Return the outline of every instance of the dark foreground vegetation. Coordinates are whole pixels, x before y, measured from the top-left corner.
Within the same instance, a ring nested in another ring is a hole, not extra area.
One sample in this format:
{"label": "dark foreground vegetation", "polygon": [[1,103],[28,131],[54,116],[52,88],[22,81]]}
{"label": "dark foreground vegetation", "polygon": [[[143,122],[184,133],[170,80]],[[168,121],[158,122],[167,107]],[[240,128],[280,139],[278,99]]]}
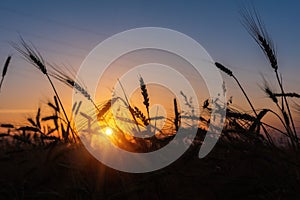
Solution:
{"label": "dark foreground vegetation", "polygon": [[191,147],[179,160],[167,167],[158,171],[144,174],[131,174],[117,171],[103,165],[93,157],[81,145],[58,143],[43,147],[25,148],[17,151],[13,148],[1,151],[0,162],[1,173],[0,186],[0,195],[2,199],[132,199],[251,199],[300,199],[300,167],[299,152],[280,152],[276,149],[262,145],[254,145],[238,141],[229,143],[221,140],[209,155],[203,159],[198,158],[197,146]]}

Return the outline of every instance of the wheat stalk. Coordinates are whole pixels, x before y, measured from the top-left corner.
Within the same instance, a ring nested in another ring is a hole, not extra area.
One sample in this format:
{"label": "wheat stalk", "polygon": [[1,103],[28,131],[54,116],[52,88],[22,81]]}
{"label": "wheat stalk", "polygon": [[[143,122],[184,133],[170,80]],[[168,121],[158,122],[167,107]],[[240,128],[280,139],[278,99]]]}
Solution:
{"label": "wheat stalk", "polygon": [[[55,87],[49,75],[46,67],[46,63],[41,55],[36,49],[34,46],[35,45],[30,45],[27,43],[25,41],[22,37],[20,37],[20,41],[21,45],[20,46],[17,44],[16,43],[12,43],[12,45],[18,52],[22,54],[25,59],[26,60],[42,72],[47,78],[55,94],[62,109],[67,122],[70,124],[70,121],[67,115],[61,100]],[[72,135],[75,142],[76,142],[76,140],[74,131],[72,131]]]}
{"label": "wheat stalk", "polygon": [[138,122],[134,114],[134,110],[130,104],[124,88],[120,80],[118,79],[117,79],[119,84],[121,87],[123,94],[124,94],[126,103],[124,102],[127,106],[136,125],[138,132],[141,132],[139,126]]}
{"label": "wheat stalk", "polygon": [[[257,119],[259,117],[255,109],[248,96],[246,92],[237,78],[230,69],[229,69],[220,63],[216,62],[215,65],[218,68],[222,71],[226,73],[226,74],[230,76],[235,80],[242,92],[251,108],[254,113]],[[262,125],[263,130],[266,135],[267,138],[270,144],[274,146],[274,143],[268,132],[264,126]]]}
{"label": "wheat stalk", "polygon": [[241,12],[242,18],[242,23],[248,32],[255,41],[263,51],[270,63],[272,68],[276,71],[278,70],[278,65],[276,53],[273,43],[267,32],[265,27],[258,14],[254,8],[252,9],[254,10],[245,9]]}
{"label": "wheat stalk", "polygon": [[222,63],[215,62],[215,66],[222,71],[234,79],[238,85],[246,99],[252,110],[256,116],[257,118],[257,113],[247,94],[237,78],[230,69],[221,64]]}
{"label": "wheat stalk", "polygon": [[251,10],[244,9],[242,13],[243,20],[242,22],[244,26],[249,33],[263,51],[269,61],[269,62],[271,66],[274,70],[276,77],[278,83],[281,91],[284,102],[284,104],[282,103],[282,114],[284,115],[285,110],[284,105],[285,105],[287,109],[288,115],[289,120],[287,122],[291,121],[294,136],[297,140],[298,142],[298,138],[294,122],[290,108],[285,93],[283,86],[282,80],[279,77],[278,69],[278,65],[276,53],[273,43],[268,34],[264,25],[255,9],[253,8],[252,12]]}
{"label": "wheat stalk", "polygon": [[74,89],[78,92],[80,93],[93,104],[93,105],[99,112],[99,109],[91,97],[91,96],[87,90],[79,82],[70,76],[65,72],[62,70],[60,70],[56,67],[52,65],[51,64],[51,69],[53,69],[53,71],[51,71],[50,75],[54,78],[58,80],[68,86]]}
{"label": "wheat stalk", "polygon": [[98,112],[97,116],[99,120],[103,119],[103,116],[110,110],[111,106],[115,103],[118,98],[117,97],[112,99],[111,99],[107,101],[107,102],[102,105]]}
{"label": "wheat stalk", "polygon": [[21,46],[15,43],[11,43],[14,48],[20,53],[22,54],[26,61],[27,61],[34,66],[44,74],[47,75],[47,71],[45,62],[43,58],[39,52],[38,52],[34,46],[35,45],[30,45],[27,43],[25,41],[21,36],[20,38],[20,42]]}
{"label": "wheat stalk", "polygon": [[[264,88],[263,88],[265,92],[268,96],[276,105],[279,110],[280,110],[283,117],[283,120],[278,114],[274,112],[271,112],[274,114],[279,118],[287,132],[287,134],[286,134],[290,139],[292,143],[293,147],[295,147],[295,144],[293,143],[297,142],[297,138],[295,138],[292,131],[290,127],[290,120],[288,115],[283,107],[280,107],[278,101],[277,97],[280,96],[282,96],[282,94],[277,94],[273,92],[268,83],[264,78]],[[294,95],[293,93],[290,95]]]}

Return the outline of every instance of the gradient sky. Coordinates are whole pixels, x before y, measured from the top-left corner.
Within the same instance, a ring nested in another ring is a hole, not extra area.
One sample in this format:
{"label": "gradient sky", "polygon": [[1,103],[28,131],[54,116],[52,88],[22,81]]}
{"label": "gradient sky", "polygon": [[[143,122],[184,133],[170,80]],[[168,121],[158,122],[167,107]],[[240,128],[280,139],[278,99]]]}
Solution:
{"label": "gradient sky", "polygon": [[[0,62],[4,63],[7,55],[12,54],[13,59],[0,95],[0,122],[11,121],[17,116],[25,118],[27,113],[48,101],[51,97],[52,93],[46,80],[37,70],[28,64],[14,51],[8,42],[17,42],[20,35],[29,41],[33,42],[45,58],[50,62],[72,66],[75,70],[78,69],[85,56],[100,42],[112,35],[129,29],[148,26],[170,28],[188,35],[197,41],[205,48],[215,61],[221,62],[232,69],[245,87],[254,101],[255,107],[262,107],[271,103],[258,86],[262,83],[260,73],[264,74],[267,78],[272,79],[272,71],[263,54],[240,23],[239,7],[245,2],[252,2],[260,14],[276,46],[280,68],[287,90],[299,92],[300,56],[299,58],[300,46],[300,17],[299,13],[300,1],[242,1],[230,0],[226,1],[218,0],[194,1],[84,1],[12,1],[1,1],[0,8]],[[234,105],[249,110],[241,96],[240,92],[229,78],[225,76],[229,96],[234,95]],[[63,86],[58,88],[64,95],[64,102],[71,103],[71,90]]]}

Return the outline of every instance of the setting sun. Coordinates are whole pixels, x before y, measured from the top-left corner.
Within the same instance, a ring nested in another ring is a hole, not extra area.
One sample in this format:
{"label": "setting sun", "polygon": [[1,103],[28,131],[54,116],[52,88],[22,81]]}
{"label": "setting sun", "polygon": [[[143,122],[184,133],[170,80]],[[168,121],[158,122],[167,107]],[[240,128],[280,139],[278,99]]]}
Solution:
{"label": "setting sun", "polygon": [[107,127],[109,128],[106,128],[105,133],[107,136],[111,136],[113,132],[111,128]]}

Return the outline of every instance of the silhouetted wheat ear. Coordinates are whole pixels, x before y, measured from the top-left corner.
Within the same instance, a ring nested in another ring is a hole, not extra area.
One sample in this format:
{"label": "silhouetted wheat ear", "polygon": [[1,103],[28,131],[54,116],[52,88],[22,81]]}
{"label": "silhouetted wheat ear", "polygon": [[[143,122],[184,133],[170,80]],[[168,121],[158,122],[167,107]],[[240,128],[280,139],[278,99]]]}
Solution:
{"label": "silhouetted wheat ear", "polygon": [[11,56],[8,56],[3,67],[2,76],[2,78],[0,84],[0,91],[2,86],[4,79],[5,75],[6,75],[9,64],[11,60]]}
{"label": "silhouetted wheat ear", "polygon": [[244,26],[251,36],[261,48],[268,59],[272,67],[276,72],[278,68],[278,65],[276,53],[273,43],[268,34],[264,25],[255,9],[251,10],[244,9],[242,12],[242,18],[243,18],[242,22]]}
{"label": "silhouetted wheat ear", "polygon": [[9,64],[11,60],[11,56],[8,56],[5,63],[3,68],[2,77],[4,77],[6,75]]}
{"label": "silhouetted wheat ear", "polygon": [[278,102],[278,100],[276,96],[271,90],[269,87],[265,87],[265,92],[268,96],[271,100],[272,99],[273,102],[277,104]]}
{"label": "silhouetted wheat ear", "polygon": [[150,105],[149,101],[149,97],[147,89],[143,79],[141,75],[139,80],[140,82],[141,95],[142,94],[144,100],[143,103],[145,105],[147,112],[148,118],[150,121],[149,110],[149,105]]}
{"label": "silhouetted wheat ear", "polygon": [[146,117],[138,107],[134,107],[134,112],[135,116],[141,120],[145,126],[149,125],[148,119]]}
{"label": "silhouetted wheat ear", "polygon": [[257,35],[257,37],[260,42],[260,44],[262,48],[264,51],[264,52],[269,60],[270,63],[272,68],[276,71],[278,69],[278,65],[276,56],[275,51],[272,46],[271,43],[271,41],[268,42],[268,40],[262,36],[261,35]]}
{"label": "silhouetted wheat ear", "polygon": [[108,101],[102,106],[101,107],[98,112],[97,115],[97,117],[99,120],[103,118],[104,115],[108,112],[112,105],[115,101],[115,99],[112,99]]}
{"label": "silhouetted wheat ear", "polygon": [[[276,75],[276,78],[280,88],[282,94],[286,93],[285,92],[283,86],[282,81],[279,76],[278,69],[278,65],[275,48],[266,30],[255,9],[254,8],[252,12],[248,10],[244,10],[244,13],[242,13],[243,18],[244,18],[243,22],[245,27],[250,34],[263,51],[270,63],[272,68],[273,68]],[[290,121],[292,126],[292,127],[296,141],[298,141],[298,137],[297,132],[290,108],[289,104],[285,95],[283,95],[282,104],[282,112],[284,111],[284,107],[283,106],[285,105],[288,112],[285,114],[289,120],[286,120],[288,126]]]}
{"label": "silhouetted wheat ear", "polygon": [[98,110],[98,108],[95,103],[92,99],[90,94],[88,92],[81,84],[66,73],[64,71],[60,70],[53,66],[51,66],[51,69],[53,69],[53,71],[51,71],[50,76],[56,79],[70,87],[80,93],[93,104],[96,109]]}
{"label": "silhouetted wheat ear", "polygon": [[275,93],[274,95],[277,97],[282,97],[282,96],[294,98],[300,98],[300,94],[292,92],[287,92],[289,93]]}
{"label": "silhouetted wheat ear", "polygon": [[179,129],[180,118],[180,114],[178,110],[178,107],[176,98],[175,97],[173,101],[174,105],[174,113],[175,117],[174,120],[175,130],[178,131]]}
{"label": "silhouetted wheat ear", "polygon": [[47,74],[47,72],[45,64],[42,63],[41,60],[40,60],[36,57],[34,55],[30,54],[29,56],[31,60],[32,60],[34,64],[37,64],[35,65],[39,67],[39,69],[43,72],[41,73]]}
{"label": "silhouetted wheat ear", "polygon": [[231,70],[227,68],[223,65],[217,62],[215,62],[215,66],[225,73],[230,76],[235,80],[242,92],[247,101],[256,117],[257,117],[257,113],[247,94],[243,87],[242,86],[237,78],[237,77],[234,76],[232,71]]}
{"label": "silhouetted wheat ear", "polygon": [[29,45],[29,44],[25,42],[25,41],[21,36],[20,40],[21,46],[18,45],[14,43],[12,43],[12,46],[20,53],[21,53],[26,60],[38,69],[44,74],[47,74],[47,71],[45,63],[41,55],[36,49],[33,45]]}
{"label": "silhouetted wheat ear", "polygon": [[215,62],[215,66],[219,69],[225,73],[230,76],[233,76],[233,74],[231,70],[227,68],[223,65],[217,62]]}
{"label": "silhouetted wheat ear", "polygon": [[89,93],[82,87],[76,82],[75,81],[71,79],[68,79],[66,80],[67,84],[68,84],[79,92],[85,97],[89,100],[91,100],[91,97]]}
{"label": "silhouetted wheat ear", "polygon": [[[16,43],[12,43],[12,46],[20,53],[21,53],[26,60],[42,72],[47,78],[56,96],[59,103],[60,107],[62,110],[66,120],[68,124],[68,127],[69,129],[70,121],[67,115],[61,100],[56,89],[54,84],[51,79],[50,76],[47,71],[45,61],[44,61],[42,56],[41,55],[36,49],[33,45],[30,45],[27,43],[25,41],[21,36],[20,39],[21,46],[17,45]],[[75,137],[76,133],[71,128],[72,135],[75,142],[76,142],[76,138]]]}

